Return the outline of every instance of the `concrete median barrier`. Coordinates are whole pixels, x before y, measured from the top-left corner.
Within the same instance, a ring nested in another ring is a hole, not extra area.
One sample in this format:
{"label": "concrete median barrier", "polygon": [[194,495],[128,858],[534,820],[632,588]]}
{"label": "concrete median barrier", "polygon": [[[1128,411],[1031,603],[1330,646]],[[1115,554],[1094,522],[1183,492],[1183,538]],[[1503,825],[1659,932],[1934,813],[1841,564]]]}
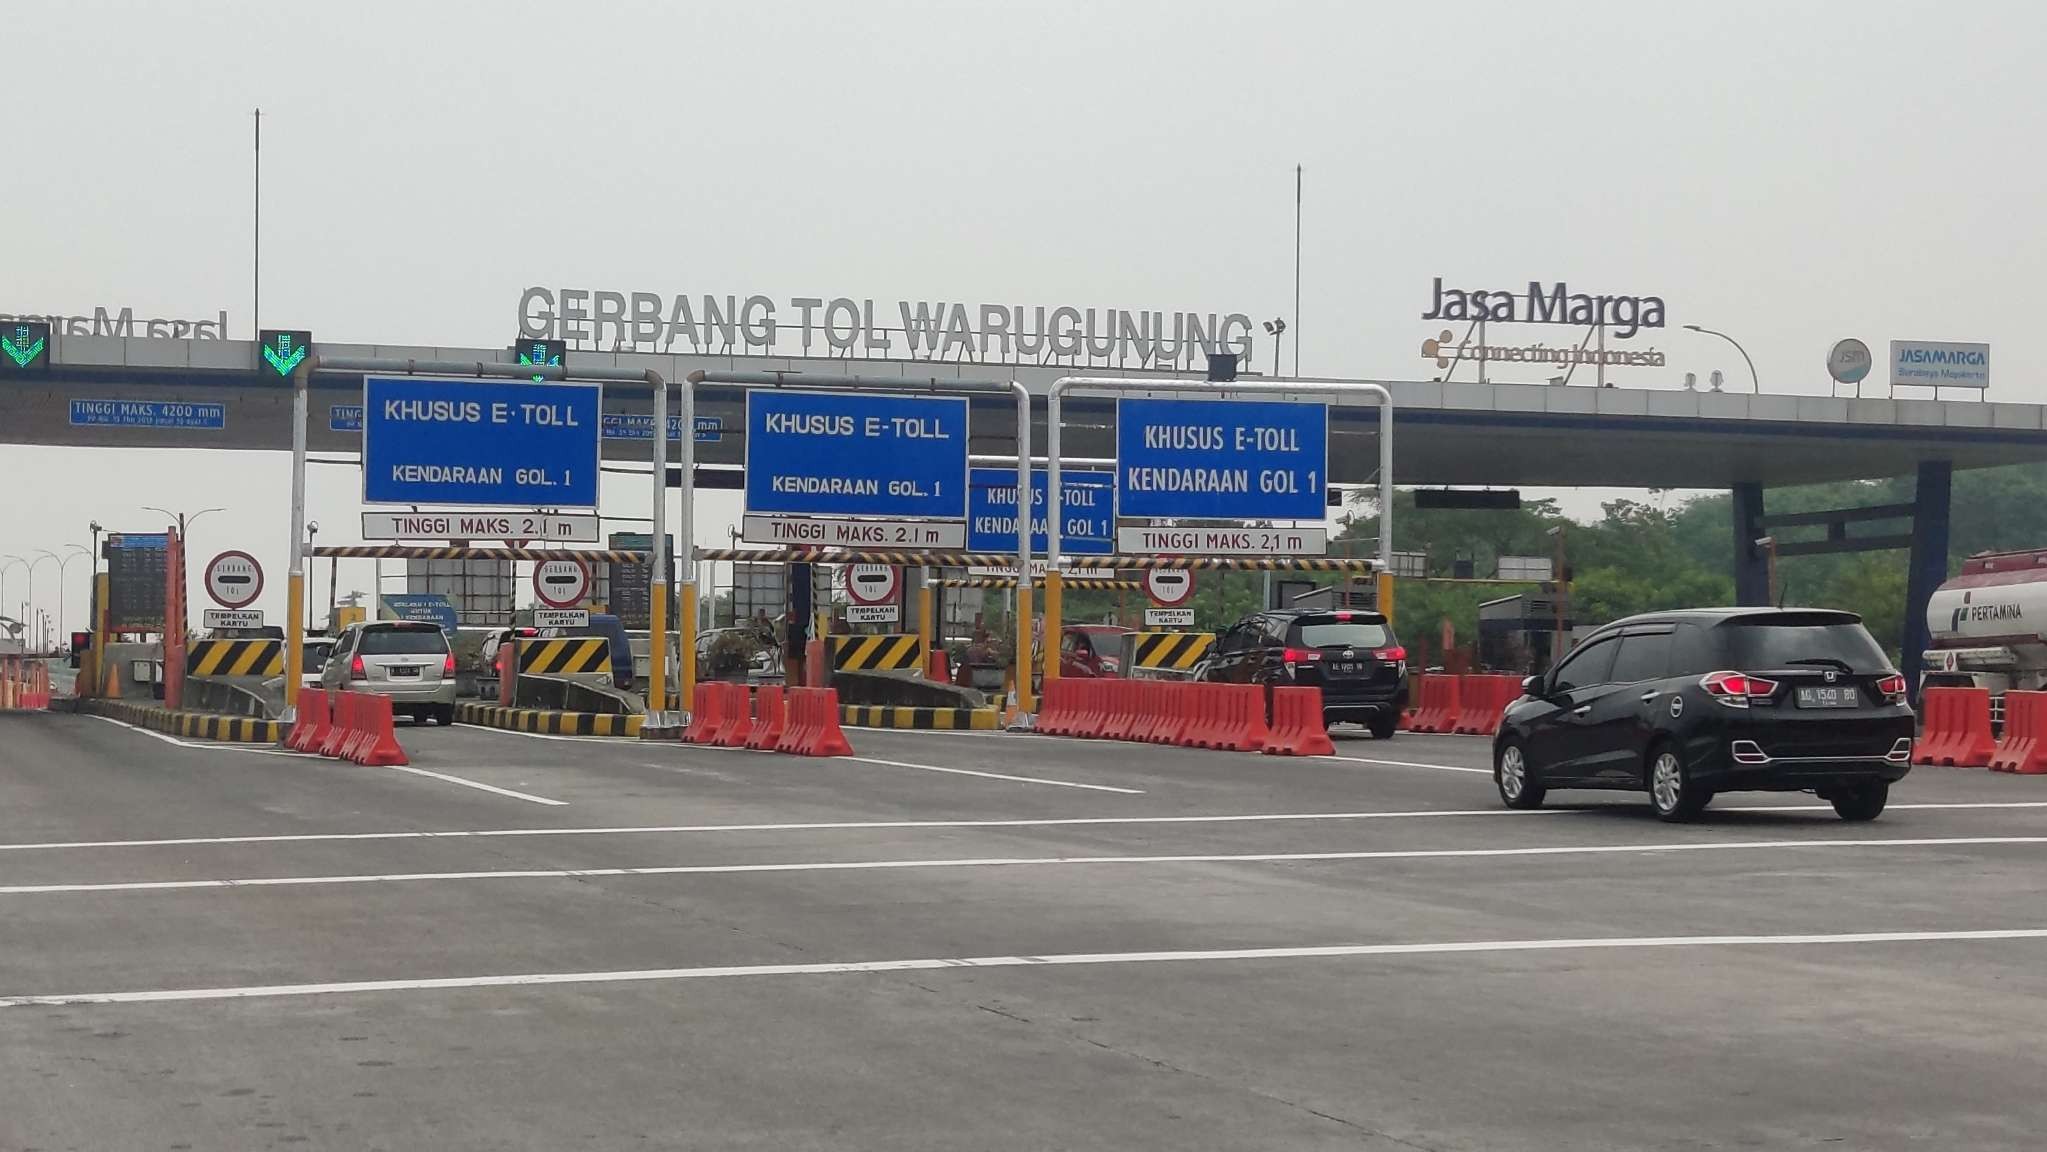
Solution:
{"label": "concrete median barrier", "polygon": [[596,713],[520,708],[460,702],[456,707],[457,722],[508,731],[553,735],[603,736],[638,739],[641,735],[645,717],[640,714]]}
{"label": "concrete median barrier", "polygon": [[173,710],[159,706],[112,699],[79,700],[78,711],[111,718],[182,739],[244,744],[278,744],[285,736],[285,725],[280,721],[257,718]]}

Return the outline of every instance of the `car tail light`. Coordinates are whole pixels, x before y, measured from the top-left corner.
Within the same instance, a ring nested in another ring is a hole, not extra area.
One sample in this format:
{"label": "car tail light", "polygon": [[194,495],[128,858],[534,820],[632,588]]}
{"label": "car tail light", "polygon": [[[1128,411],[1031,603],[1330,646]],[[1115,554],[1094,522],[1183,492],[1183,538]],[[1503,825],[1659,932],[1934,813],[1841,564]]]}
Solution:
{"label": "car tail light", "polygon": [[1400,662],[1405,660],[1407,654],[1404,646],[1394,646],[1373,651],[1374,659],[1387,662]]}
{"label": "car tail light", "polygon": [[350,677],[354,681],[367,681],[367,674],[363,659],[360,655],[356,655],[351,662]]}
{"label": "car tail light", "polygon": [[1718,671],[1703,677],[1699,683],[1717,702],[1729,707],[1746,708],[1751,700],[1768,698],[1775,693],[1779,686],[1777,682],[1734,671]]}
{"label": "car tail light", "polygon": [[445,658],[443,666],[443,675],[446,679],[455,677],[457,673],[456,662],[454,655],[450,652]]}
{"label": "car tail light", "polygon": [[1283,652],[1283,661],[1288,664],[1315,662],[1322,660],[1322,653],[1314,649],[1301,649],[1288,647]]}
{"label": "car tail light", "polygon": [[1907,683],[1903,675],[1893,674],[1879,680],[1876,685],[1876,690],[1889,703],[1895,704],[1903,701],[1907,688]]}

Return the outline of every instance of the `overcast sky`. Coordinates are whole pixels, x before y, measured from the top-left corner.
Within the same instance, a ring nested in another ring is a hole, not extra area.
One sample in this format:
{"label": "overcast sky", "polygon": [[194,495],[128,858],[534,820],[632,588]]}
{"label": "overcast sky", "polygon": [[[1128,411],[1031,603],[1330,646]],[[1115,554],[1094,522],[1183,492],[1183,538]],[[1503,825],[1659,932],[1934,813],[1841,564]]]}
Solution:
{"label": "overcast sky", "polygon": [[[1436,370],[1419,356],[1432,277],[1496,288],[1565,278],[1576,291],[1663,297],[1671,327],[1636,338],[1670,357],[1668,368],[1615,372],[1625,386],[1675,387],[1685,370],[1748,381],[1733,349],[1677,327],[1698,322],[1741,339],[1769,392],[1827,392],[1826,349],[1843,337],[1990,341],[1999,398],[2047,401],[2036,316],[2047,242],[2038,214],[2047,93],[2038,76],[2047,7],[2021,3],[1204,3],[491,3],[67,3],[13,19],[0,101],[11,111],[0,206],[9,222],[0,311],[73,313],[132,305],[138,315],[229,316],[233,336],[250,336],[251,108],[263,107],[263,319],[332,340],[478,347],[507,341],[526,284],[692,293],[955,300],[1279,315],[1291,313],[1294,164],[1306,167],[1300,366],[1307,374],[1426,378]],[[158,526],[138,505],[229,506],[194,529],[195,553],[242,546],[283,572],[288,465],[284,456],[0,448],[0,458],[64,481],[0,504],[0,554],[85,542],[88,518],[128,531]],[[312,486],[322,543],[353,537],[355,474],[323,468]],[[83,620],[84,565],[73,564],[69,617]],[[38,605],[54,610],[55,567],[38,571]],[[7,573],[6,614],[20,601],[20,567]],[[701,519],[707,543],[737,509]],[[281,615],[281,579],[265,602]]]}

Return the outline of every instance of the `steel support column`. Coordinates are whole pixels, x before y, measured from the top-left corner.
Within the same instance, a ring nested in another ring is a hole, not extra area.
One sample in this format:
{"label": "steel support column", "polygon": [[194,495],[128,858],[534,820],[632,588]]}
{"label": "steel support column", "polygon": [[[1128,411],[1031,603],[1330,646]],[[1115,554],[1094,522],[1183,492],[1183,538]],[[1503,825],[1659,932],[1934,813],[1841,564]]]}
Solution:
{"label": "steel support column", "polygon": [[1765,550],[1757,546],[1755,541],[1766,534],[1763,526],[1764,506],[1763,488],[1760,482],[1739,482],[1732,488],[1735,604],[1739,606],[1767,606],[1770,601],[1768,566]]}
{"label": "steel support column", "polygon": [[1901,667],[1915,702],[1918,696],[1923,653],[1930,641],[1927,618],[1927,607],[1935,588],[1947,578],[1952,480],[1952,463],[1948,461],[1923,461],[1918,465],[1902,635]]}

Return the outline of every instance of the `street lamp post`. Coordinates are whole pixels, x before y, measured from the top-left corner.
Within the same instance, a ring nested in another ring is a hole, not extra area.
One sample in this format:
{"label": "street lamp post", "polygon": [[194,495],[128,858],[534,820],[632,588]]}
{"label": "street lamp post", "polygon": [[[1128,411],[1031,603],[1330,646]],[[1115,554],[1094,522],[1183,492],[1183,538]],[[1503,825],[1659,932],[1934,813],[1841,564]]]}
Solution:
{"label": "street lamp post", "polygon": [[18,563],[29,570],[29,584],[32,599],[32,587],[33,569],[29,566],[29,562],[20,556],[12,555],[0,556],[0,611],[4,611],[9,603],[5,596],[5,576],[8,568]]}
{"label": "street lamp post", "polygon": [[61,633],[67,629],[65,602],[65,583],[68,577],[68,563],[82,555],[89,558],[92,554],[84,546],[70,544],[65,546],[73,550],[61,556],[47,551],[39,551],[39,559],[47,558],[57,563],[60,571],[58,590],[58,601],[56,623],[57,631]]}
{"label": "street lamp post", "polygon": [[1740,343],[1726,333],[1693,324],[1687,324],[1682,327],[1688,330],[1717,337],[1733,345],[1743,357],[1751,374],[1752,388],[1756,394],[1760,393],[1759,381],[1753,361]]}
{"label": "street lamp post", "polygon": [[[314,630],[314,598],[312,594],[313,575],[309,575],[306,599],[306,629],[309,634]],[[311,556],[319,525],[317,521],[309,521],[307,527],[306,554]],[[330,576],[330,597],[332,593],[332,581]]]}

